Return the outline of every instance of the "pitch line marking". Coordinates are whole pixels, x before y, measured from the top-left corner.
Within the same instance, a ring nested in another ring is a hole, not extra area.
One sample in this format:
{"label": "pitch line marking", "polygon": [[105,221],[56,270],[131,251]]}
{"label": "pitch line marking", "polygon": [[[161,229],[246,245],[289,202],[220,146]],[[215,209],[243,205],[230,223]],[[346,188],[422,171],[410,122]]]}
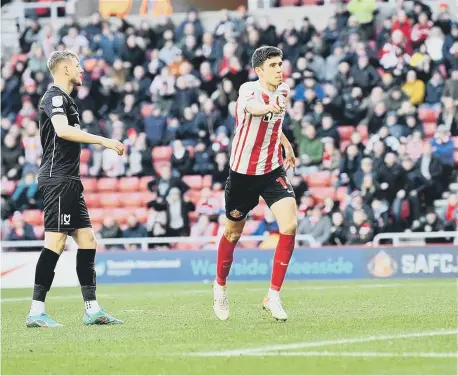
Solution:
{"label": "pitch line marking", "polygon": [[207,357],[222,357],[251,355],[255,353],[263,353],[267,352],[309,348],[313,348],[334,345],[360,343],[379,341],[383,341],[395,339],[416,338],[450,335],[458,335],[458,330],[454,330],[443,330],[423,332],[398,334],[363,337],[329,340],[288,344],[257,347],[245,349],[230,350],[224,351],[188,353],[188,355]]}
{"label": "pitch line marking", "polygon": [[259,356],[291,356],[314,357],[405,357],[428,358],[458,358],[458,353],[447,353],[425,352],[410,353],[406,352],[402,353],[374,352],[335,352],[325,351],[295,352],[288,352],[277,351],[273,352],[264,352],[248,353],[243,356],[250,356],[254,357]]}

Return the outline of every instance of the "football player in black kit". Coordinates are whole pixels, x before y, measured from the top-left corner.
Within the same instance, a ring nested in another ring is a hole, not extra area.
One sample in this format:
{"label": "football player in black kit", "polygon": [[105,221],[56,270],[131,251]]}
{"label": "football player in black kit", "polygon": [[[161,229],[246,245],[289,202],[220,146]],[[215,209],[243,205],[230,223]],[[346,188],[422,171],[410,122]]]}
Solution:
{"label": "football player in black kit", "polygon": [[45,233],[44,247],[37,263],[32,304],[26,320],[27,327],[62,327],[45,313],[45,298],[52,285],[55,267],[66,243],[67,235],[71,235],[78,245],[76,271],[81,287],[85,308],[83,323],[87,325],[112,324],[121,324],[121,321],[105,313],[96,300],[96,276],[94,263],[96,250],[96,241],[83,195],[83,187],[79,176],[81,143],[100,144],[122,155],[124,151],[124,145],[118,141],[87,133],[79,129],[79,118],[78,109],[70,94],[75,86],[81,86],[83,70],[77,55],[69,51],[56,51],[51,54],[48,61],[48,67],[54,79],[54,84],[43,96],[39,108],[39,126],[43,155],[38,177],[38,186],[44,202],[44,211]]}

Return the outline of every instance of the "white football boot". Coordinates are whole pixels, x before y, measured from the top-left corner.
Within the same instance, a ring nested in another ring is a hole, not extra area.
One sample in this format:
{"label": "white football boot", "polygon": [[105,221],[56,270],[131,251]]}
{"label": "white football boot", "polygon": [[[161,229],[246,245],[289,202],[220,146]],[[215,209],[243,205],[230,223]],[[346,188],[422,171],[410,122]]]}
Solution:
{"label": "white football boot", "polygon": [[226,321],[229,317],[229,309],[228,298],[226,290],[226,286],[221,286],[215,281],[213,285],[213,289],[214,297],[213,306],[214,312],[216,316],[219,320]]}
{"label": "white football boot", "polygon": [[263,300],[262,303],[263,309],[271,313],[272,317],[279,321],[286,321],[288,316],[287,315],[282,306],[281,301],[279,296],[275,297],[270,297],[266,296]]}

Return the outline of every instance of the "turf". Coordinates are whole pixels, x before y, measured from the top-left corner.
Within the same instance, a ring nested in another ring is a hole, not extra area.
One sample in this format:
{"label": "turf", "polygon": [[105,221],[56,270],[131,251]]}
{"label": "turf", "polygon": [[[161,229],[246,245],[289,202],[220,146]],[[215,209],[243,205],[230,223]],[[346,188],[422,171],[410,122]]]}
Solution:
{"label": "turf", "polygon": [[[103,286],[98,287],[99,300],[110,314],[125,320],[125,324],[120,326],[86,327],[82,325],[82,303],[78,288],[56,288],[51,291],[47,305],[48,314],[66,326],[58,329],[27,329],[24,323],[29,304],[30,290],[2,290],[2,374],[189,374],[193,375],[230,374],[301,374],[368,375],[372,374],[421,375],[457,375],[457,359],[452,357],[425,357],[437,353],[457,353],[457,335],[430,335],[426,332],[443,330],[456,331],[457,321],[456,280],[424,280],[392,281],[331,282],[288,282],[281,296],[290,319],[285,323],[277,322],[259,308],[265,291],[266,283],[234,283],[229,285],[231,316],[228,322],[220,322],[213,316],[211,286],[202,284]],[[251,355],[236,355],[196,356],[199,352],[215,352],[296,343],[306,343],[293,349],[276,352],[272,349]],[[420,334],[419,338],[401,338],[403,334]],[[389,339],[364,340],[373,336],[389,336]],[[355,343],[335,343],[343,339],[356,339]],[[397,355],[407,353],[423,353],[412,357]],[[326,344],[316,345],[316,341],[330,341]],[[291,351],[308,353],[294,356]],[[387,357],[380,353],[391,353]]]}

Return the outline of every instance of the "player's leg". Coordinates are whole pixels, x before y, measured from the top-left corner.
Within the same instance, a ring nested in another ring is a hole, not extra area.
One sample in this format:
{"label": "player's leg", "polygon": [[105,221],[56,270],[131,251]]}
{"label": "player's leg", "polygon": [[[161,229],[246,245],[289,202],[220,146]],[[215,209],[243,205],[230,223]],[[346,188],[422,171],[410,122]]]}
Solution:
{"label": "player's leg", "polygon": [[78,246],[76,266],[77,275],[80,283],[85,309],[85,313],[83,317],[83,322],[87,325],[110,324],[122,324],[123,322],[109,315],[100,307],[96,298],[96,282],[95,259],[97,245],[95,235],[92,228],[88,212],[82,193],[83,189],[81,185],[78,201],[78,212],[75,213],[77,222],[75,224],[76,229],[72,232],[72,236]]}
{"label": "player's leg", "polygon": [[214,297],[214,302],[213,306],[216,316],[221,320],[227,320],[229,316],[229,310],[226,287],[226,279],[229,274],[233,259],[233,255],[235,247],[242,234],[248,212],[256,206],[259,200],[259,193],[256,192],[256,185],[246,183],[248,178],[231,172],[226,184],[225,191],[226,219],[225,230],[218,245],[216,278],[213,285]]}
{"label": "player's leg", "polygon": [[55,275],[54,271],[60,256],[65,246],[67,237],[67,233],[61,219],[62,200],[59,194],[61,186],[46,186],[41,188],[41,192],[43,197],[44,206],[45,232],[44,247],[41,253],[36,266],[32,303],[26,322],[27,327],[56,327],[63,326],[50,318],[45,312],[45,302],[46,296],[51,287]]}
{"label": "player's leg", "polygon": [[293,189],[286,177],[283,168],[273,175],[270,183],[262,194],[268,204],[279,226],[279,240],[275,252],[272,270],[271,283],[266,297],[263,302],[263,306],[272,313],[273,317],[279,320],[287,320],[287,315],[281,304],[279,293],[284,281],[287,270],[295,245],[295,237],[297,226],[297,207]]}

